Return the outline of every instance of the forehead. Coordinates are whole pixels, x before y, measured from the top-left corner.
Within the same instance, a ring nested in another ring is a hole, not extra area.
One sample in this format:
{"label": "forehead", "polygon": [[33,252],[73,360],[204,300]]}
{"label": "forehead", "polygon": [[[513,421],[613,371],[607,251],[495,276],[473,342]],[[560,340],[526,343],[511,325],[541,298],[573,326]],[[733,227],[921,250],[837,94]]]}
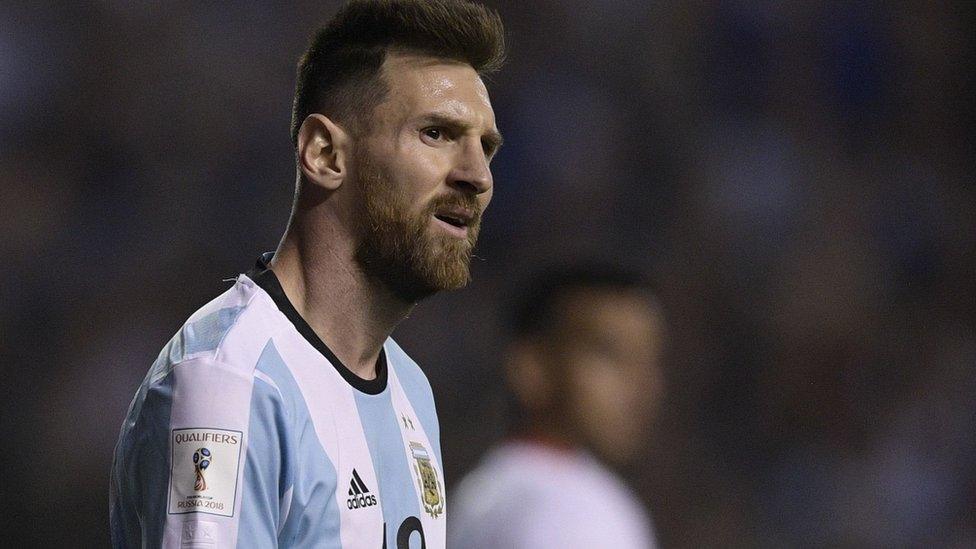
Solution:
{"label": "forehead", "polygon": [[430,113],[438,113],[465,120],[472,125],[493,129],[495,125],[494,115],[486,87],[476,71],[468,64],[417,54],[389,52],[382,68],[382,75],[389,89],[386,101],[377,108],[377,114],[399,118]]}
{"label": "forehead", "polygon": [[559,301],[558,312],[562,314],[560,325],[569,335],[596,334],[611,334],[618,339],[628,339],[645,340],[658,334],[660,327],[660,318],[648,296],[638,290],[575,289],[566,293]]}

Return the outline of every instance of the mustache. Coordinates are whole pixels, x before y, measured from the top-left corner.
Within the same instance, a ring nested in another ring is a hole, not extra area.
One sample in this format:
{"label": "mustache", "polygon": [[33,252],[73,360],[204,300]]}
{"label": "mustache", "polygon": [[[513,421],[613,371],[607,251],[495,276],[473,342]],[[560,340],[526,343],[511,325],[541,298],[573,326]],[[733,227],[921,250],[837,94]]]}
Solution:
{"label": "mustache", "polygon": [[483,211],[476,197],[469,194],[454,194],[450,195],[443,195],[432,200],[427,209],[427,214],[432,214],[441,209],[461,208],[471,212],[472,216],[469,224],[476,226],[480,224]]}

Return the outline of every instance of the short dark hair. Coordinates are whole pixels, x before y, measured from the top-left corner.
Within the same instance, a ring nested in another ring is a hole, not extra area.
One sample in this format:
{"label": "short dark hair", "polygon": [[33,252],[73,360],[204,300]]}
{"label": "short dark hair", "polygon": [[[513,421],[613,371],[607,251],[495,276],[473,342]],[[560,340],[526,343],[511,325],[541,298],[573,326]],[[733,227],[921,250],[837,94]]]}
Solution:
{"label": "short dark hair", "polygon": [[651,285],[643,274],[635,270],[612,264],[593,261],[550,267],[536,274],[524,288],[520,297],[516,301],[509,320],[511,335],[516,339],[530,338],[541,335],[553,328],[558,319],[560,300],[575,291],[595,289],[614,291],[644,291],[651,297]]}
{"label": "short dark hair", "polygon": [[503,26],[497,12],[465,0],[352,0],[343,6],[329,22],[317,32],[299,62],[291,128],[292,139],[296,147],[299,128],[310,113],[322,112],[335,119],[355,125],[368,121],[368,116],[385,97],[387,90],[379,72],[388,52],[392,50],[423,54],[468,63],[481,77],[498,70],[504,61],[505,51]]}

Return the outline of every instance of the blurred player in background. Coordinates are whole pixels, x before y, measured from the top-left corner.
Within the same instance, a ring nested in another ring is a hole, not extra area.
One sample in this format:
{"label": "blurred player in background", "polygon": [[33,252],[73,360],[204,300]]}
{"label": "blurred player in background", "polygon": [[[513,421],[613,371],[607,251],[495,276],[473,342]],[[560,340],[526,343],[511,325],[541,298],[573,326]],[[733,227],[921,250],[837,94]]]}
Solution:
{"label": "blurred player in background", "polygon": [[491,159],[501,142],[482,75],[497,69],[503,58],[503,30],[497,13],[460,0],[351,1],[318,33],[300,62],[293,118],[298,184],[291,219],[276,252],[263,255],[253,270],[236,278],[234,286],[193,315],[162,352],[131,403],[116,449],[111,482],[111,532],[116,547],[444,547],[446,510],[438,425],[430,386],[422,371],[388,336],[419,300],[435,292],[465,286],[481,216],[492,195]]}
{"label": "blurred player in background", "polygon": [[489,452],[480,465],[462,481],[451,504],[453,512],[449,534],[452,547],[513,549],[576,548],[645,549],[656,546],[651,523],[640,502],[607,465],[620,466],[633,459],[645,441],[650,421],[662,397],[663,383],[660,363],[665,327],[661,309],[638,275],[607,266],[594,265],[547,271],[529,286],[513,318],[513,335],[504,372],[518,412],[511,437]]}

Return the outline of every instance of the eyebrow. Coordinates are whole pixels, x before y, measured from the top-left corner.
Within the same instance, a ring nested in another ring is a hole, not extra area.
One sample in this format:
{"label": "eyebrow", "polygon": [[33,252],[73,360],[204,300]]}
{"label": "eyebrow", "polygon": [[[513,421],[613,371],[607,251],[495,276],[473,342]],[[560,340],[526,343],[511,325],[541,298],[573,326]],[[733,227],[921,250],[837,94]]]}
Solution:
{"label": "eyebrow", "polygon": [[[422,123],[438,126],[442,126],[458,133],[462,133],[472,129],[472,125],[456,117],[450,115],[439,113],[432,113],[422,117]],[[481,138],[482,142],[486,148],[489,155],[496,153],[504,143],[503,135],[495,129],[489,129]]]}

